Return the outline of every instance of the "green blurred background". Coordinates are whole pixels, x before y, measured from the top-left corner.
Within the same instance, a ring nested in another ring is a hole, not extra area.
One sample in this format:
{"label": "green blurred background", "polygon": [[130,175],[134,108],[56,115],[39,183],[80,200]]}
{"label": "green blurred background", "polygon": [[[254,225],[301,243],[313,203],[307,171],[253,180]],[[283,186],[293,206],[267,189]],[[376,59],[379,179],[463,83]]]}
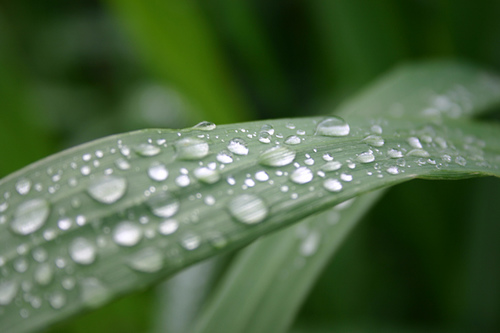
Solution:
{"label": "green blurred background", "polygon": [[[220,124],[246,120],[324,114],[391,68],[405,62],[439,58],[462,59],[500,73],[500,0],[468,0],[258,0],[246,1],[224,0],[71,0],[5,0],[0,5],[0,178],[30,163],[62,149],[106,135],[148,127],[184,128],[205,119]],[[500,180],[481,179],[446,183],[417,181],[395,188],[359,226],[322,276],[298,316],[293,332],[430,332],[500,332],[500,214]],[[157,288],[120,300],[98,311],[57,326],[50,332],[148,332],[157,315]]]}

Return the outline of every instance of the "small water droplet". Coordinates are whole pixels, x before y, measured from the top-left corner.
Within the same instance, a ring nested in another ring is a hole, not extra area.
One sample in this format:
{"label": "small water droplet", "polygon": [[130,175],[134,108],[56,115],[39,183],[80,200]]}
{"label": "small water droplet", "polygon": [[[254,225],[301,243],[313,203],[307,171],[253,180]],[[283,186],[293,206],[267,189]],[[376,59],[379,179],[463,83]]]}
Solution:
{"label": "small water droplet", "polygon": [[208,121],[203,121],[193,126],[193,129],[196,129],[206,131],[211,131],[215,129],[216,129],[216,124],[213,123]]}
{"label": "small water droplet", "polygon": [[120,158],[115,161],[115,165],[121,170],[126,170],[130,169],[130,165],[128,161],[123,158]]}
{"label": "small water droplet", "polygon": [[173,219],[168,219],[159,224],[158,229],[159,233],[163,235],[169,235],[173,233],[178,230],[179,225],[177,221]]}
{"label": "small water droplet", "polygon": [[379,125],[374,125],[371,127],[371,131],[376,134],[382,134],[383,131],[381,126]]}
{"label": "small water droplet", "polygon": [[20,195],[24,195],[28,194],[31,188],[32,184],[30,180],[25,178],[19,179],[15,186],[16,190]]}
{"label": "small water droplet", "polygon": [[261,132],[266,132],[270,134],[271,135],[273,135],[275,131],[272,125],[268,124],[264,124],[261,128]]}
{"label": "small water droplet", "polygon": [[148,200],[147,204],[151,210],[154,215],[160,217],[167,218],[171,217],[175,215],[179,209],[180,203],[178,199],[166,193],[161,194],[153,197]]}
{"label": "small water droplet", "polygon": [[387,169],[386,171],[390,174],[395,175],[396,175],[400,173],[399,168],[396,166],[392,166],[388,168]]}
{"label": "small water droplet", "polygon": [[0,283],[0,305],[9,305],[11,302],[15,297],[18,291],[18,283],[15,281],[9,280],[5,280],[1,282]]}
{"label": "small water droplet", "polygon": [[70,256],[74,262],[83,265],[87,265],[91,264],[95,261],[96,257],[96,248],[91,242],[86,239],[82,237],[76,237],[71,243],[69,247],[69,252]]}
{"label": "small water droplet", "polygon": [[314,255],[316,253],[320,243],[320,238],[321,238],[319,233],[315,231],[313,231],[305,238],[300,246],[300,250],[299,251],[302,256],[307,257]]}
{"label": "small water droplet", "polygon": [[399,158],[403,157],[403,153],[400,151],[396,149],[391,149],[389,150],[388,151],[388,156],[391,158]]}
{"label": "small water droplet", "polygon": [[332,136],[347,136],[350,132],[350,128],[347,122],[343,119],[339,117],[333,116],[320,122],[317,126],[315,135]]}
{"label": "small water droplet", "polygon": [[293,162],[295,158],[296,154],[295,152],[285,147],[276,146],[265,151],[259,156],[258,160],[260,164],[267,166],[279,167],[280,166],[285,166]]}
{"label": "small water droplet", "polygon": [[208,155],[209,151],[209,147],[208,143],[200,139],[192,137],[186,137],[175,142],[174,146],[176,150],[178,158],[186,160],[194,160],[203,158]]}
{"label": "small water droplet", "polygon": [[42,227],[46,221],[50,213],[50,209],[48,201],[41,199],[31,199],[33,200],[26,201],[20,204],[17,208],[13,219],[10,224],[12,231],[18,234],[23,235],[27,235],[32,233],[36,231]]}
{"label": "small water droplet", "polygon": [[199,236],[192,234],[188,234],[184,236],[183,236],[181,240],[181,245],[184,249],[189,250],[189,251],[194,250],[199,247],[201,240]]}
{"label": "small water droplet", "polygon": [[320,169],[326,172],[329,172],[338,170],[342,167],[342,163],[341,163],[337,161],[332,161],[325,163]]}
{"label": "small water droplet", "polygon": [[169,174],[168,170],[164,164],[154,164],[149,167],[148,172],[149,177],[153,180],[158,181],[163,181],[167,179]]}
{"label": "small water droplet", "polygon": [[269,180],[269,175],[264,171],[262,170],[255,173],[255,178],[257,181],[264,182],[268,180]]}
{"label": "small water droplet", "polygon": [[326,179],[323,183],[324,188],[329,191],[332,192],[337,192],[341,191],[343,186],[342,185],[340,181],[336,179],[328,178],[330,179]]}
{"label": "small water droplet", "polygon": [[262,221],[267,217],[268,213],[268,209],[266,205],[263,200],[259,197],[255,195],[251,194],[243,194],[234,198],[229,202],[228,207],[231,215],[237,220],[245,224],[254,224],[258,223]]}
{"label": "small water droplet", "polygon": [[219,181],[220,179],[220,175],[218,171],[205,167],[201,167],[194,170],[194,176],[199,180],[205,183],[209,184],[213,184]]}
{"label": "small water droplet", "polygon": [[246,142],[243,139],[239,138],[233,138],[235,139],[230,140],[227,147],[229,151],[237,155],[246,155],[249,153],[249,149]]}
{"label": "small water droplet", "polygon": [[272,136],[267,132],[264,131],[259,133],[259,139],[258,137],[259,142],[267,144],[271,142],[271,140]]}
{"label": "small water droplet", "polygon": [[189,186],[189,185],[191,181],[188,175],[183,174],[176,177],[175,182],[177,186],[181,187],[185,187]]}
{"label": "small water droplet", "polygon": [[466,166],[467,162],[467,161],[464,157],[460,156],[457,156],[455,159],[455,163],[457,163],[457,164],[462,166]]}
{"label": "small water droplet", "polygon": [[136,153],[141,156],[148,157],[150,157],[158,155],[161,151],[161,149],[157,146],[156,146],[149,144],[141,144],[135,147],[135,149]]}
{"label": "small water droplet", "polygon": [[425,157],[429,157],[430,155],[426,150],[417,148],[412,150],[407,153],[407,156],[412,156]]}
{"label": "small water droplet", "polygon": [[216,158],[218,162],[225,164],[229,164],[233,162],[233,159],[231,155],[232,154],[227,151],[221,151],[221,152],[217,154]]}
{"label": "small water droplet", "polygon": [[412,148],[422,149],[423,148],[421,143],[419,139],[416,137],[411,137],[409,139],[408,137],[408,142]]}
{"label": "small water droplet", "polygon": [[83,303],[87,306],[93,308],[99,307],[103,304],[110,298],[111,294],[108,288],[106,288],[98,279],[90,277],[85,279],[80,282],[81,298]]}
{"label": "small water droplet", "polygon": [[356,160],[361,163],[370,163],[374,161],[375,159],[375,157],[372,152],[364,152],[360,154],[356,157]]}
{"label": "small water droplet", "polygon": [[299,137],[295,135],[290,135],[292,136],[288,136],[285,140],[284,143],[290,145],[297,145],[301,143],[302,142],[300,138],[301,137]]}
{"label": "small water droplet", "polygon": [[346,182],[348,182],[352,181],[353,177],[352,175],[343,173],[340,175],[340,179]]}
{"label": "small water droplet", "polygon": [[130,247],[135,245],[142,239],[143,233],[141,228],[136,224],[132,222],[128,221],[121,221],[115,228],[113,234],[113,239],[117,245]]}
{"label": "small water droplet", "polygon": [[363,139],[364,142],[372,146],[377,147],[382,147],[385,143],[384,139],[379,136],[375,135],[369,135]]}
{"label": "small water droplet", "polygon": [[53,270],[52,268],[49,264],[45,263],[40,265],[35,269],[33,276],[36,282],[41,285],[44,286],[48,285],[52,280],[53,278]]}
{"label": "small water droplet", "polygon": [[56,291],[49,296],[49,303],[51,306],[53,308],[57,310],[57,309],[61,309],[66,303],[66,297],[62,292],[58,291]]}
{"label": "small water droplet", "polygon": [[305,184],[310,182],[313,178],[313,173],[309,168],[305,167],[299,167],[292,172],[290,176],[291,181],[298,184]]}
{"label": "small water droplet", "polygon": [[127,263],[129,267],[137,271],[147,273],[153,273],[158,271],[162,269],[164,265],[164,260],[162,254],[159,249],[151,247],[146,248],[142,249],[135,253],[129,256]]}
{"label": "small water droplet", "polygon": [[87,190],[89,195],[94,199],[102,203],[109,204],[115,203],[117,201],[122,198],[126,191],[127,186],[127,182],[125,178],[121,177],[113,176],[103,176],[94,180],[89,186]]}

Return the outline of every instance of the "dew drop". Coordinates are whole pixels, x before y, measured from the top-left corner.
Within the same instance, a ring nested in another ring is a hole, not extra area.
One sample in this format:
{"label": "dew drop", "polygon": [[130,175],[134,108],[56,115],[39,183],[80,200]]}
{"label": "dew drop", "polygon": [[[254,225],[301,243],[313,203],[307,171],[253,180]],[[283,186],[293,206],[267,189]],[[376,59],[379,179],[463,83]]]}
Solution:
{"label": "dew drop", "polygon": [[356,157],[356,160],[361,163],[370,163],[374,161],[375,159],[375,157],[372,152],[364,152],[360,154]]}
{"label": "dew drop", "polygon": [[49,303],[51,306],[53,308],[57,310],[57,309],[61,309],[66,303],[66,297],[62,292],[58,291],[56,291],[49,296]]}
{"label": "dew drop", "polygon": [[313,178],[313,173],[309,168],[305,167],[299,167],[292,172],[290,176],[291,181],[298,184],[305,184],[310,182]]}
{"label": "dew drop", "polygon": [[347,122],[343,119],[339,117],[333,116],[320,122],[317,126],[315,134],[317,135],[330,136],[347,136],[350,132],[350,128]]}
{"label": "dew drop", "polygon": [[194,176],[199,180],[205,183],[209,184],[213,184],[220,180],[220,175],[218,171],[205,167],[201,167],[194,170]]}
{"label": "dew drop", "polygon": [[422,149],[423,148],[421,143],[419,139],[416,137],[411,137],[409,138],[408,139],[408,143],[409,143],[411,147],[418,149]]}
{"label": "dew drop", "polygon": [[18,234],[23,235],[27,235],[32,233],[36,231],[42,227],[46,221],[50,213],[50,209],[48,201],[44,199],[31,199],[33,200],[26,201],[20,204],[17,208],[13,219],[10,224],[12,231]]}
{"label": "dew drop", "polygon": [[375,135],[369,135],[363,139],[364,142],[372,146],[378,147],[382,147],[385,143],[384,139],[379,136]]}
{"label": "dew drop", "polygon": [[395,175],[396,175],[400,173],[399,168],[396,166],[392,166],[388,168],[387,169],[386,171],[390,174]]}
{"label": "dew drop", "polygon": [[80,282],[81,298],[83,303],[87,306],[93,308],[98,307],[106,302],[110,298],[111,294],[108,288],[106,288],[98,279],[90,277],[85,279]]}
{"label": "dew drop", "polygon": [[126,170],[130,169],[130,165],[128,161],[123,158],[120,158],[115,161],[115,165],[121,170]]}
{"label": "dew drop", "polygon": [[425,157],[429,157],[430,155],[426,150],[418,148],[412,150],[407,153],[407,156],[412,156]]}
{"label": "dew drop", "polygon": [[299,251],[302,256],[307,257],[314,255],[316,253],[320,243],[320,235],[317,231],[313,231],[305,238],[300,246],[300,250]]}
{"label": "dew drop", "polygon": [[121,177],[113,176],[102,176],[92,182],[89,186],[87,190],[89,195],[94,199],[99,202],[106,204],[110,204],[114,203],[124,196],[127,186],[127,182],[125,178]]}
{"label": "dew drop", "polygon": [[158,229],[159,233],[163,235],[169,235],[174,233],[178,229],[179,225],[177,221],[173,219],[168,219],[159,224]]}
{"label": "dew drop", "polygon": [[326,163],[320,169],[326,172],[329,172],[338,170],[342,167],[342,163],[341,163],[337,161],[330,161]]}
{"label": "dew drop", "polygon": [[18,283],[15,281],[9,280],[4,281],[0,282],[0,305],[9,305],[11,302],[15,297],[18,291]]}
{"label": "dew drop", "polygon": [[24,195],[28,194],[31,188],[32,184],[30,180],[25,178],[22,178],[17,182],[15,186],[16,190],[20,195]]}
{"label": "dew drop", "polygon": [[179,209],[180,205],[180,201],[176,198],[172,196],[165,193],[153,197],[148,200],[147,203],[153,214],[158,217],[167,218],[171,217],[175,215]]}
{"label": "dew drop", "polygon": [[343,173],[340,175],[340,179],[346,182],[348,182],[352,181],[353,177],[352,175]]}
{"label": "dew drop", "polygon": [[187,187],[190,183],[191,182],[189,176],[184,174],[183,174],[176,177],[175,182],[179,187]]}
{"label": "dew drop", "polygon": [[227,147],[229,151],[237,155],[246,155],[249,153],[249,149],[246,142],[243,139],[239,138],[233,138],[235,139],[230,140]]}
{"label": "dew drop", "polygon": [[273,135],[275,131],[272,125],[268,124],[264,124],[261,128],[261,132],[266,132],[270,134],[271,135]]}
{"label": "dew drop", "polygon": [[215,129],[216,129],[216,124],[207,121],[203,121],[193,126],[193,129],[196,129],[206,131],[211,131]]}
{"label": "dew drop", "polygon": [[259,197],[255,195],[251,194],[243,194],[234,198],[229,202],[228,207],[230,214],[237,220],[242,223],[247,224],[254,224],[258,223],[262,221],[267,217],[268,213],[268,209],[266,205],[263,200]]}
{"label": "dew drop", "polygon": [[193,160],[200,159],[208,155],[209,151],[209,147],[208,143],[200,139],[192,137],[186,137],[175,142],[174,146],[176,150],[178,159],[187,160]]}
{"label": "dew drop", "polygon": [[290,135],[292,136],[288,136],[285,140],[284,143],[290,145],[297,145],[301,143],[301,138],[295,135]]}
{"label": "dew drop", "polygon": [[152,180],[159,181],[163,181],[167,179],[169,174],[167,169],[165,165],[163,164],[152,164],[148,169],[148,175]]}
{"label": "dew drop", "polygon": [[259,133],[259,139],[258,137],[259,142],[267,144],[271,142],[271,139],[272,137],[268,132],[264,131]]}
{"label": "dew drop", "polygon": [[371,127],[371,131],[376,134],[382,134],[383,131],[381,126],[379,125],[374,125]]}
{"label": "dew drop", "polygon": [[135,245],[142,239],[143,233],[141,228],[136,224],[129,221],[123,221],[118,224],[115,228],[113,234],[113,239],[116,244],[123,246],[130,247]]}
{"label": "dew drop", "polygon": [[135,253],[129,256],[127,263],[129,267],[137,271],[147,273],[153,273],[158,271],[163,268],[164,264],[164,260],[162,254],[159,249],[151,247],[146,248],[142,249]]}
{"label": "dew drop", "polygon": [[181,245],[184,249],[189,250],[189,251],[194,250],[199,247],[201,240],[199,236],[193,234],[189,234],[182,237],[181,241]]}
{"label": "dew drop", "polygon": [[33,276],[36,282],[40,285],[45,286],[49,284],[52,281],[53,277],[53,270],[52,268],[49,264],[45,263],[40,265],[39,265],[34,272]]}
{"label": "dew drop", "polygon": [[457,156],[455,159],[455,163],[457,163],[457,164],[462,166],[466,166],[467,162],[467,161],[464,157],[460,156]]}
{"label": "dew drop", "polygon": [[326,179],[323,183],[324,188],[329,191],[332,192],[337,192],[341,191],[343,186],[342,185],[340,181],[336,179],[328,178],[330,179]]}
{"label": "dew drop", "polygon": [[150,157],[155,156],[159,154],[161,150],[158,146],[156,146],[149,144],[141,144],[136,147],[135,148],[136,153],[141,156],[148,157]]}
{"label": "dew drop", "polygon": [[388,151],[388,156],[391,158],[399,158],[403,157],[403,153],[400,151],[396,149],[391,149],[389,150]]}
{"label": "dew drop", "polygon": [[268,180],[269,180],[269,175],[264,171],[262,170],[255,173],[255,178],[257,181],[264,182]]}
{"label": "dew drop", "polygon": [[296,154],[295,152],[285,147],[276,146],[265,151],[259,156],[258,160],[260,164],[267,166],[271,166],[276,167],[285,166],[292,163],[295,158]]}
{"label": "dew drop", "polygon": [[229,164],[233,162],[233,159],[231,155],[232,154],[227,151],[221,151],[221,152],[217,154],[216,158],[218,162],[225,164]]}
{"label": "dew drop", "polygon": [[74,262],[83,265],[88,265],[92,264],[95,260],[96,256],[96,248],[91,242],[86,239],[82,237],[79,237],[74,239],[71,243],[69,247],[69,252],[70,256]]}

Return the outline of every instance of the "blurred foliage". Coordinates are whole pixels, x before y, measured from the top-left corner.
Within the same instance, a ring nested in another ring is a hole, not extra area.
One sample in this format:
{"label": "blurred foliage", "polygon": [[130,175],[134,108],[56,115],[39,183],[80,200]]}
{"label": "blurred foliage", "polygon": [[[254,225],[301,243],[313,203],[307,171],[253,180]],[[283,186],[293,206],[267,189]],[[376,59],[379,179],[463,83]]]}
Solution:
{"label": "blurred foliage", "polygon": [[[403,62],[442,57],[463,59],[500,73],[500,2],[495,0],[368,0],[304,1],[158,0],[144,1],[122,0],[44,0],[9,0],[0,2],[0,156],[0,177],[44,156],[75,144],[114,133],[146,127],[184,127],[206,120],[222,123],[244,120],[328,113],[341,101],[387,70]],[[322,332],[334,327],[341,331],[500,331],[500,250],[496,236],[500,234],[498,216],[499,181],[490,179],[449,183],[418,181],[395,188],[356,231],[319,281],[297,319],[297,332],[311,324]],[[149,291],[144,294],[131,296],[57,328],[52,332],[142,332],[150,329],[154,294]]]}

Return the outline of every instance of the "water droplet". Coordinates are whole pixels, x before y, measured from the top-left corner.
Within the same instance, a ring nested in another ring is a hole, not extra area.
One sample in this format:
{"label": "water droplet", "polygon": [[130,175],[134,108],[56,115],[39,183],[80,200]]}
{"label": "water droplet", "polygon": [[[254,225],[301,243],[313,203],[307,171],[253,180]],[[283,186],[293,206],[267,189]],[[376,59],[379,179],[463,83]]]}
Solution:
{"label": "water droplet", "polygon": [[120,158],[115,161],[115,165],[121,170],[126,170],[130,169],[130,165],[128,161],[123,158]]}
{"label": "water droplet", "polygon": [[229,202],[228,207],[231,214],[236,220],[245,224],[254,224],[258,223],[262,221],[267,217],[268,213],[268,209],[266,205],[263,200],[259,197],[255,195],[251,194],[243,194],[234,198]]}
{"label": "water droplet", "polygon": [[290,176],[291,181],[298,184],[305,184],[310,182],[313,178],[313,173],[309,168],[305,167],[299,167],[292,172]]}
{"label": "water droplet", "polygon": [[187,187],[190,183],[191,182],[189,176],[184,174],[183,174],[176,177],[175,182],[179,187]]}
{"label": "water droplet", "polygon": [[313,165],[314,165],[315,161],[313,158],[308,158],[305,160],[304,161],[305,164],[310,166]]}
{"label": "water droplet", "polygon": [[168,170],[164,164],[154,164],[149,167],[148,172],[149,177],[153,180],[158,181],[163,181],[167,179],[169,174]]}
{"label": "water droplet", "polygon": [[269,180],[269,175],[264,171],[262,170],[255,173],[255,179],[258,181],[263,182]]}
{"label": "water droplet", "polygon": [[117,201],[122,198],[126,191],[127,186],[127,182],[125,178],[121,177],[113,176],[103,176],[96,179],[89,185],[88,190],[88,194],[94,199],[102,203],[109,204],[115,203]]}
{"label": "water droplet", "polygon": [[356,160],[361,163],[370,163],[374,161],[375,159],[375,157],[372,152],[364,152],[360,154],[356,157]]}
{"label": "water droplet", "polygon": [[206,131],[211,131],[215,129],[216,129],[216,124],[207,121],[203,121],[193,126],[193,129],[196,129]]}
{"label": "water droplet", "polygon": [[230,141],[227,147],[229,151],[237,155],[246,155],[249,153],[249,149],[247,146],[247,144],[243,139],[239,138],[235,138],[231,140]]}
{"label": "water droplet", "polygon": [[193,234],[188,234],[181,238],[181,245],[184,249],[189,250],[189,251],[194,250],[199,247],[201,241],[200,237]]}
{"label": "water droplet", "polygon": [[9,305],[16,295],[18,291],[18,283],[15,281],[9,280],[4,281],[0,282],[0,305]]}
{"label": "water droplet", "polygon": [[417,148],[412,150],[407,153],[407,156],[412,156],[425,157],[429,157],[430,155],[426,150],[422,149],[419,149]]}
{"label": "water droplet", "polygon": [[194,174],[197,179],[205,183],[209,184],[213,184],[220,180],[220,175],[218,171],[205,167],[201,167],[194,170]]}
{"label": "water droplet", "polygon": [[34,278],[37,283],[43,286],[45,286],[49,284],[52,280],[53,276],[53,270],[52,268],[49,264],[45,263],[40,265],[39,265],[34,272]]}
{"label": "water droplet", "polygon": [[371,131],[376,134],[382,134],[383,131],[380,125],[374,125],[371,127]]}
{"label": "water droplet", "polygon": [[189,160],[193,160],[200,159],[208,155],[209,151],[209,147],[208,143],[200,139],[192,137],[187,137],[176,141],[174,145],[179,159]]}
{"label": "water droplet", "polygon": [[403,153],[400,151],[396,149],[391,149],[389,150],[388,151],[388,156],[391,158],[399,158],[403,157]]}
{"label": "water droplet", "polygon": [[42,227],[46,221],[50,213],[50,209],[48,201],[41,199],[34,199],[21,203],[17,208],[14,217],[10,225],[12,230],[16,233],[22,235],[27,235],[32,233],[36,231]]}
{"label": "water droplet", "polygon": [[168,219],[159,224],[158,229],[159,232],[163,235],[169,235],[173,233],[178,230],[179,225],[177,221],[173,219]]}
{"label": "water droplet", "polygon": [[314,255],[316,253],[320,243],[320,235],[317,231],[313,231],[309,233],[309,234],[303,241],[300,247],[299,251],[302,256],[307,257]]}
{"label": "water droplet", "polygon": [[216,158],[218,162],[225,164],[229,164],[233,162],[233,159],[231,155],[232,154],[227,151],[221,151],[221,152],[217,154]]}
{"label": "water droplet", "polygon": [[320,169],[326,172],[329,172],[338,170],[342,167],[342,163],[341,163],[337,161],[332,161],[325,163]]}
{"label": "water droplet", "polygon": [[315,135],[332,136],[347,136],[350,132],[350,128],[347,122],[343,119],[339,117],[333,116],[320,122],[317,126]]}
{"label": "water droplet", "polygon": [[295,158],[296,154],[295,152],[285,147],[276,146],[265,151],[259,156],[259,163],[266,166],[275,166],[273,167],[285,166],[293,162]]}
{"label": "water droplet", "polygon": [[159,154],[161,150],[158,146],[156,146],[149,144],[141,144],[136,147],[135,148],[136,153],[141,156],[148,157],[150,157],[155,156]]}
{"label": "water droplet", "polygon": [[259,139],[258,137],[259,142],[267,144],[271,142],[271,140],[272,136],[267,132],[264,131],[259,133]]}
{"label": "water droplet", "polygon": [[399,168],[396,166],[392,166],[388,168],[387,169],[386,171],[390,174],[395,175],[396,175],[400,173]]}
{"label": "water droplet", "polygon": [[270,134],[271,135],[273,135],[275,131],[272,125],[268,124],[264,124],[261,128],[261,132],[266,132]]}
{"label": "water droplet", "polygon": [[135,253],[129,256],[127,263],[129,267],[137,271],[148,273],[153,273],[158,271],[163,268],[164,264],[164,260],[162,254],[159,249],[151,247],[146,248],[142,249]]}
{"label": "water droplet", "polygon": [[21,195],[25,195],[30,192],[31,186],[32,184],[30,180],[25,178],[21,178],[16,184],[15,187],[16,187],[16,191]]}
{"label": "water droplet", "polygon": [[455,159],[455,163],[457,163],[457,164],[462,166],[466,166],[467,162],[465,158],[461,156],[457,156]]}
{"label": "water droplet", "polygon": [[409,139],[408,137],[408,142],[412,148],[422,149],[423,148],[421,143],[419,139],[416,137],[411,137]]}
{"label": "water droplet", "polygon": [[331,192],[337,192],[341,191],[343,186],[342,185],[340,181],[336,179],[329,178],[324,181],[323,185],[325,189]]}
{"label": "water droplet", "polygon": [[372,146],[378,147],[382,147],[385,143],[384,139],[379,136],[375,135],[369,135],[363,139],[363,141]]}
{"label": "water droplet", "polygon": [[80,282],[81,298],[83,303],[84,303],[89,307],[93,308],[98,307],[106,302],[110,298],[111,294],[109,290],[97,279],[92,277],[84,279]]}
{"label": "water droplet", "polygon": [[178,199],[166,193],[161,194],[153,197],[148,200],[147,204],[155,216],[166,218],[172,217],[176,214],[180,207],[180,203]]}
{"label": "water droplet", "polygon": [[123,221],[118,224],[115,228],[113,234],[113,239],[118,245],[130,247],[136,245],[142,238],[143,233],[141,228],[136,224],[129,221]]}
{"label": "water droplet", "polygon": [[66,297],[62,292],[58,291],[56,291],[49,296],[49,304],[55,309],[61,309],[66,303]]}
{"label": "water droplet", "polygon": [[340,175],[340,179],[346,182],[348,182],[352,181],[353,177],[352,175],[343,173]]}
{"label": "water droplet", "polygon": [[290,145],[297,145],[301,143],[301,138],[295,135],[290,135],[292,136],[288,136],[285,140],[284,143]]}
{"label": "water droplet", "polygon": [[91,264],[95,261],[96,255],[96,248],[91,242],[86,239],[82,237],[76,237],[71,243],[69,247],[69,252],[70,256],[74,262],[83,265],[87,265]]}

